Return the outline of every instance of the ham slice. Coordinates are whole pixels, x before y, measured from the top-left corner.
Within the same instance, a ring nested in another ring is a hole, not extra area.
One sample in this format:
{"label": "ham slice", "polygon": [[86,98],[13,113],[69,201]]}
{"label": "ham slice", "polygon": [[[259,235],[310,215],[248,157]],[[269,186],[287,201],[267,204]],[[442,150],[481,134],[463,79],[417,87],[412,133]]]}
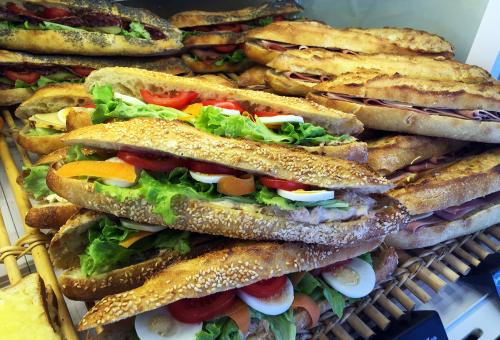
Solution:
{"label": "ham slice", "polygon": [[443,222],[443,219],[433,215],[428,217],[410,222],[406,227],[407,230],[413,233],[415,233],[419,228],[427,226],[430,226]]}
{"label": "ham slice", "polygon": [[298,45],[290,44],[274,42],[265,40],[261,40],[257,43],[261,46],[269,50],[271,50],[283,52],[287,50],[288,49],[297,48],[300,46]]}
{"label": "ham slice", "polygon": [[223,56],[221,54],[213,50],[203,49],[192,49],[191,51],[192,53],[203,61],[208,60],[214,60],[219,59]]}
{"label": "ham slice", "polygon": [[299,80],[307,82],[318,83],[332,79],[330,77],[326,76],[315,75],[296,72],[285,72],[284,75],[288,78],[292,80]]}
{"label": "ham slice", "polygon": [[485,205],[485,201],[480,198],[475,199],[460,205],[451,207],[435,212],[435,215],[439,217],[448,221],[459,219],[471,212],[479,208],[484,205]]}

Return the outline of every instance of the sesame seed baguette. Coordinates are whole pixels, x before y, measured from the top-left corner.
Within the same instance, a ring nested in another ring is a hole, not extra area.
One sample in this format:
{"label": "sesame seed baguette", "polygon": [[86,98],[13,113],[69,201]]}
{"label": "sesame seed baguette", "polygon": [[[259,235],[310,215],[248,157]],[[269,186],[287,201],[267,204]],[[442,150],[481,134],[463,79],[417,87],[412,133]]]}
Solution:
{"label": "sesame seed baguette", "polygon": [[93,125],[69,132],[62,139],[67,144],[81,144],[85,146],[114,150],[133,150],[162,155],[166,154],[211,162],[250,172],[332,189],[352,189],[359,192],[383,192],[393,187],[386,179],[379,177],[372,171],[365,167],[354,162],[311,154],[301,149],[282,145],[261,143],[240,139],[222,137],[203,132],[186,123],[179,121],[169,121],[158,119],[140,118],[122,122]]}
{"label": "sesame seed baguette", "polygon": [[492,121],[480,121],[428,114],[402,108],[383,107],[381,106],[360,104],[339,100],[330,99],[324,96],[311,92],[307,96],[308,99],[333,108],[339,110],[354,114],[360,119],[367,128],[386,131],[390,131],[435,137],[439,137],[465,141],[470,141],[488,143],[500,143],[500,123]]}
{"label": "sesame seed baguette", "polygon": [[285,114],[299,115],[303,117],[305,122],[312,123],[324,127],[330,134],[356,134],[362,132],[363,126],[354,116],[313,103],[301,98],[284,97],[265,92],[239,89],[232,89],[197,79],[189,78],[130,68],[105,68],[92,72],[85,82],[85,86],[88,91],[95,85],[112,85],[113,89],[118,92],[140,98],[140,90],[144,88],[154,92],[185,91],[197,91],[200,100],[211,99],[220,99],[235,100],[250,105],[255,110],[273,111]]}
{"label": "sesame seed baguette", "polygon": [[390,135],[374,140],[368,141],[368,165],[373,169],[385,176],[393,173],[398,170],[413,164],[427,160],[433,157],[437,157],[457,151],[468,144],[465,142],[441,138],[436,138],[412,135]]}
{"label": "sesame seed baguette", "polygon": [[80,323],[79,330],[83,330],[121,320],[174,302],[184,298],[198,298],[219,292],[242,287],[266,279],[300,271],[308,271],[326,266],[330,264],[355,257],[372,250],[380,244],[382,240],[372,240],[360,244],[352,248],[340,248],[300,244],[301,243],[248,242],[230,246],[225,249],[211,252],[196,258],[176,263],[156,274],[143,285],[130,291],[106,297],[97,303],[84,317]]}
{"label": "sesame seed baguette", "polygon": [[500,191],[500,148],[496,148],[485,152],[463,158],[449,165],[434,171],[430,171],[415,181],[401,188],[395,189],[389,192],[388,195],[399,201],[407,207],[411,215],[421,214],[463,204],[476,198]]}
{"label": "sesame seed baguette", "polygon": [[465,235],[474,233],[487,228],[493,225],[500,223],[500,199],[499,199],[478,211],[471,212],[462,218],[448,222],[445,222],[430,226],[424,226],[413,232],[404,228],[398,232],[389,235],[385,240],[386,243],[399,249],[412,249],[432,246],[441,242]]}
{"label": "sesame seed baguette", "polygon": [[[348,221],[332,221],[316,224],[312,224],[295,221],[268,213],[260,213],[260,205],[237,203],[236,208],[215,202],[196,200],[178,196],[172,200],[172,208],[177,218],[173,224],[167,225],[169,228],[242,239],[298,241],[336,246],[350,246],[361,241],[383,236],[389,233],[397,231],[401,225],[407,223],[408,216],[404,208],[393,201],[383,198],[378,201],[378,205],[367,215]],[[154,206],[143,199],[130,199],[120,202],[111,197],[95,191],[93,183],[75,179],[60,177],[52,167],[47,175],[47,183],[50,189],[74,204],[90,209],[109,213],[116,216],[128,218],[137,222],[158,225],[166,225],[161,215],[153,212]]]}

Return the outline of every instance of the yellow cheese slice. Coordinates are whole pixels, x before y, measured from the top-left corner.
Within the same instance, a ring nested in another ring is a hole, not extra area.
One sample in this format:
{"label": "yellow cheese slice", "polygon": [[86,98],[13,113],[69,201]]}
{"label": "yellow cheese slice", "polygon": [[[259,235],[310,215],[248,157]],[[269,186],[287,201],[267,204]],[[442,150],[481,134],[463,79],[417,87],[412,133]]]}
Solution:
{"label": "yellow cheese slice", "polygon": [[154,233],[146,231],[138,231],[138,232],[129,237],[125,240],[119,243],[119,245],[125,248],[128,248],[133,244],[141,239],[142,239]]}

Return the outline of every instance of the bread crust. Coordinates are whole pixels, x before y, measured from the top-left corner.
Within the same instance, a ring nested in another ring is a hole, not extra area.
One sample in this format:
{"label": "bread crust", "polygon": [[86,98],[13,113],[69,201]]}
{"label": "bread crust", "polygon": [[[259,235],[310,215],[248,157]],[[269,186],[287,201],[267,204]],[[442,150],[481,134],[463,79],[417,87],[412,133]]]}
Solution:
{"label": "bread crust", "polygon": [[418,162],[424,161],[433,157],[437,157],[459,150],[468,144],[465,142],[441,138],[435,138],[422,136],[408,135],[392,135],[386,136],[376,140],[368,141],[368,165],[373,169],[385,176],[391,174],[396,171]]}
{"label": "bread crust", "polygon": [[249,41],[245,41],[244,46],[244,51],[246,56],[251,60],[257,63],[262,65],[266,65],[272,61],[275,58],[281,54],[281,52],[273,50],[269,50],[259,45],[255,42]]}
{"label": "bread crust", "polygon": [[[119,294],[107,296],[95,305],[84,317],[80,323],[79,330],[84,330],[116,321],[169,304],[183,298],[196,298],[219,292],[242,287],[258,281],[300,271],[307,271],[357,256],[365,252],[370,251],[380,244],[380,240],[373,240],[352,248],[337,248],[295,243],[251,242],[235,245],[222,250],[211,252],[196,258],[171,265],[150,279],[143,285],[133,290]],[[205,289],[199,289],[200,284]]]}
{"label": "bread crust", "polygon": [[0,106],[9,106],[13,105],[18,104],[29,98],[33,93],[34,92],[30,89],[26,88],[14,88],[12,89],[0,90]]}
{"label": "bread crust", "polygon": [[467,83],[455,81],[421,79],[402,76],[397,74],[393,75],[382,75],[370,72],[364,73],[347,73],[339,76],[332,80],[317,85],[314,90],[321,92],[329,92],[350,95],[363,98],[379,99],[411,104],[416,106],[440,108],[461,109],[480,109],[496,111],[500,111],[500,82],[490,81],[479,83]]}
{"label": "bread crust", "polygon": [[413,182],[404,187],[395,189],[389,192],[390,196],[396,199],[406,206],[412,215],[420,214],[435,211],[462,204],[476,198],[485,196],[495,192],[500,191],[500,173],[498,169],[500,162],[500,148],[496,148],[476,155],[466,157],[443,168],[427,173]]}
{"label": "bread crust", "polygon": [[183,54],[182,59],[191,70],[196,73],[217,73],[221,72],[226,73],[238,73],[243,71],[251,67],[253,63],[248,59],[244,59],[243,61],[236,63],[229,63],[227,62],[221,65],[209,64],[202,62],[204,61],[196,60],[189,54]]}
{"label": "bread crust", "polygon": [[392,75],[398,73],[405,76],[423,79],[453,80],[467,82],[477,82],[492,81],[491,74],[479,67],[437,57],[398,55],[391,54],[357,55],[347,54],[314,48],[302,50],[290,50],[282,53],[266,65],[278,71],[288,71],[321,75],[333,75],[338,76],[345,73],[353,73],[369,71]]}
{"label": "bread crust", "polygon": [[[408,216],[404,208],[391,200],[381,199],[378,206],[368,215],[349,221],[335,221],[316,224],[311,224],[288,220],[283,217],[260,213],[253,205],[245,204],[239,204],[240,210],[213,202],[188,199],[181,197],[176,197],[171,204],[177,218],[173,224],[168,225],[169,228],[242,239],[297,241],[308,243],[328,244],[334,246],[348,246],[393,232],[408,221]],[[54,169],[50,169],[47,178],[47,183],[50,189],[74,204],[90,209],[104,212],[136,221],[156,225],[166,225],[161,216],[153,212],[154,206],[141,199],[128,199],[123,202],[119,202],[112,198],[95,191],[94,184],[74,179],[59,177]]]}
{"label": "bread crust", "polygon": [[283,75],[283,73],[278,73],[273,70],[268,70],[265,75],[267,84],[277,93],[280,94],[295,96],[306,96],[313,88],[318,83],[307,82],[295,79],[291,79]]}
{"label": "bread crust", "polygon": [[253,66],[242,73],[238,76],[237,81],[239,87],[244,88],[249,88],[253,86],[259,86],[266,87],[265,74],[268,68],[264,66]]}
{"label": "bread crust", "polygon": [[31,227],[43,229],[48,228],[53,229],[57,229],[64,225],[68,219],[78,212],[79,212],[81,208],[71,203],[50,203],[48,204],[42,204],[31,207],[28,211],[25,217],[25,223]]}
{"label": "bread crust", "polygon": [[463,218],[458,220],[442,223],[436,225],[423,227],[418,229],[413,233],[405,229],[400,230],[399,232],[388,235],[385,240],[386,243],[400,249],[412,249],[432,246],[441,242],[479,231],[487,228],[493,225],[500,223],[500,201],[498,201],[479,211],[469,214]]}
{"label": "bread crust", "polygon": [[427,114],[417,112],[405,109],[360,104],[344,101],[330,99],[312,92],[307,95],[308,99],[329,107],[349,113],[354,114],[368,128],[380,130],[415,134],[436,137],[440,137],[466,141],[471,141],[487,143],[500,143],[500,123],[488,121],[479,121]]}
{"label": "bread crust", "polygon": [[218,45],[236,44],[240,44],[244,42],[244,37],[242,33],[238,33],[234,32],[225,31],[223,32],[204,32],[194,35],[187,37],[183,42],[185,48],[189,48],[198,47]]}
{"label": "bread crust", "polygon": [[237,87],[234,81],[223,73],[219,73],[221,74],[203,74],[195,76],[193,78],[200,79],[228,87],[237,88]]}
{"label": "bread crust", "polygon": [[25,133],[31,128],[27,125],[18,133],[16,139],[17,143],[27,150],[34,153],[42,155],[47,154],[64,147],[64,143],[62,142],[61,137],[65,134],[61,133],[52,135],[40,136],[30,136]]}
{"label": "bread crust", "polygon": [[251,172],[331,189],[347,188],[364,192],[384,192],[393,186],[385,179],[379,177],[367,168],[352,162],[314,155],[297,148],[274,144],[259,143],[247,140],[222,137],[203,132],[188,124],[180,121],[168,121],[159,119],[139,118],[127,121],[93,125],[69,132],[63,137],[63,141],[68,144],[82,144],[86,146],[113,150],[126,149],[142,150],[154,153],[174,155],[178,157],[194,158]]}
{"label": "bread crust", "polygon": [[360,163],[366,163],[368,159],[368,151],[367,144],[363,142],[353,142],[351,143],[335,145],[329,145],[310,147],[299,147],[310,153],[315,154],[322,155],[334,158],[343,159]]}
{"label": "bread crust", "polygon": [[282,1],[280,2],[270,2],[254,7],[247,7],[236,10],[228,11],[202,11],[198,10],[179,12],[169,18],[169,22],[173,25],[179,28],[202,26],[206,26],[237,22],[248,21],[262,17],[277,15],[283,15],[301,12],[304,9],[293,1]]}
{"label": "bread crust", "polygon": [[305,121],[324,127],[330,134],[356,134],[361,132],[363,128],[361,123],[353,116],[340,111],[332,110],[300,98],[283,97],[268,93],[241,89],[230,89],[194,79],[185,77],[179,77],[153,72],[129,68],[104,68],[93,72],[86,80],[85,86],[88,90],[95,85],[112,85],[115,91],[140,98],[139,89],[144,88],[156,92],[166,92],[174,90],[183,91],[193,90],[198,92],[201,99],[228,99],[252,103],[260,108],[289,114],[301,115]]}

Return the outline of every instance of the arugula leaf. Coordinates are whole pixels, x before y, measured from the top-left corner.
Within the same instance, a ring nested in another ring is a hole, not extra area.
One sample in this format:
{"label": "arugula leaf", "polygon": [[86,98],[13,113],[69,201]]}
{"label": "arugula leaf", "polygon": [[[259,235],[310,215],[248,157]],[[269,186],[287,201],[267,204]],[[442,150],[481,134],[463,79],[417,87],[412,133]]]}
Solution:
{"label": "arugula leaf", "polygon": [[95,154],[85,155],[82,149],[82,145],[80,144],[75,144],[70,147],[67,153],[66,158],[66,162],[71,162],[85,160],[102,160],[102,157],[99,156]]}
{"label": "arugula leaf", "polygon": [[123,28],[119,34],[129,37],[142,39],[151,40],[151,37],[149,32],[145,29],[144,25],[138,22],[131,22],[129,25],[129,30],[124,30]]}
{"label": "arugula leaf", "polygon": [[236,323],[229,317],[223,317],[218,319],[204,322],[202,330],[196,334],[196,340],[242,340],[243,338]]}
{"label": "arugula leaf", "polygon": [[272,23],[273,23],[273,17],[271,16],[267,16],[269,17],[262,18],[258,20],[258,25],[261,26],[266,26]]}
{"label": "arugula leaf", "polygon": [[285,123],[280,126],[279,133],[290,137],[294,140],[293,144],[299,145],[318,145],[323,143],[327,143],[332,141],[341,142],[352,140],[354,139],[347,135],[335,136],[328,134],[324,128],[319,126],[314,125],[309,123]]}
{"label": "arugula leaf", "polygon": [[141,117],[160,118],[158,119],[172,120],[189,116],[185,113],[173,108],[165,107],[151,104],[141,105],[130,105],[119,99],[113,97],[113,91],[111,86],[106,85],[104,86],[94,86],[91,91],[96,108],[92,114],[92,120],[93,124],[98,124],[114,118],[124,120]]}
{"label": "arugula leaf", "polygon": [[274,336],[276,340],[294,340],[296,337],[296,327],[293,312],[291,308],[286,312],[276,316],[272,316],[266,315],[255,310],[250,307],[251,318],[255,318],[261,320],[267,320],[270,329]]}
{"label": "arugula leaf", "polygon": [[226,63],[230,63],[235,64],[240,62],[246,59],[246,55],[242,49],[238,49],[234,51],[235,52],[225,54],[222,59],[220,59],[214,62],[214,65],[218,66],[222,66]]}
{"label": "arugula leaf", "polygon": [[53,129],[47,128],[43,128],[35,127],[37,128],[33,128],[27,129],[29,130],[25,132],[25,135],[30,136],[46,136],[51,135],[60,134],[63,132]]}
{"label": "arugula leaf", "polygon": [[340,318],[342,317],[345,306],[345,299],[343,295],[332,288],[320,278],[316,277],[309,273],[306,273],[300,282],[294,287],[296,292],[302,293],[308,295],[316,301],[325,299],[328,301],[333,312]]}
{"label": "arugula leaf", "polygon": [[48,165],[39,165],[37,166],[27,167],[23,167],[23,171],[29,171],[28,176],[24,177],[22,184],[24,190],[28,193],[32,195],[35,199],[39,199],[47,196],[54,193],[48,188],[46,182],[46,178],[48,173],[49,167]]}

